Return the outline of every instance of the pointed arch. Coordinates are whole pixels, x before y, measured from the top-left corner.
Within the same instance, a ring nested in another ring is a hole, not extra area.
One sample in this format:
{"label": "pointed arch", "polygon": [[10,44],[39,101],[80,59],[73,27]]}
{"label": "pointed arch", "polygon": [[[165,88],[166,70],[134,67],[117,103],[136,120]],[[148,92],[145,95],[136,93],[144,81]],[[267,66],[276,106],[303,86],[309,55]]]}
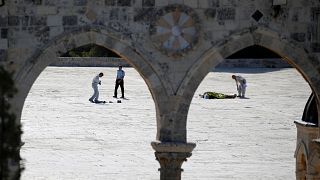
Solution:
{"label": "pointed arch", "polygon": [[[15,110],[17,116],[17,120],[20,121],[21,114],[25,98],[26,98],[33,84],[42,71],[49,65],[55,61],[57,61],[59,56],[70,50],[87,44],[96,44],[109,49],[115,52],[125,59],[128,63],[132,65],[142,77],[147,85],[155,103],[156,113],[158,114],[159,111],[158,100],[156,95],[166,93],[170,90],[166,83],[163,83],[157,72],[147,58],[133,45],[127,43],[111,35],[113,33],[106,33],[105,30],[83,28],[73,32],[62,35],[51,41],[49,44],[35,52],[33,56],[25,62],[25,64],[16,72],[18,72],[15,76],[15,81],[18,87],[19,91],[18,95],[14,98]],[[157,117],[157,127],[159,123]]]}
{"label": "pointed arch", "polygon": [[191,67],[180,86],[177,94],[185,98],[186,104],[190,104],[194,93],[204,78],[212,69],[229,56],[249,46],[258,45],[268,49],[278,54],[286,61],[296,68],[308,83],[318,99],[319,99],[320,85],[320,75],[317,69],[312,63],[314,57],[311,57],[302,47],[296,46],[293,43],[283,39],[276,33],[268,29],[258,28],[254,30],[248,30],[236,33],[230,36],[230,38],[206,50]]}

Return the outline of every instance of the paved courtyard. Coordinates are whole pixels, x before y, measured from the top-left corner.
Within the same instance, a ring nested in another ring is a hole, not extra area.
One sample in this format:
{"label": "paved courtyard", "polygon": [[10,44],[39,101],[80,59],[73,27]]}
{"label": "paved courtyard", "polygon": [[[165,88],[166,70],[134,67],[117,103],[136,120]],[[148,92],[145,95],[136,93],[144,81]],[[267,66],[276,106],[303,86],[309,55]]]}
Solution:
{"label": "paved courtyard", "polygon": [[[26,168],[22,175],[22,180],[43,179],[48,180],[71,179],[152,180],[159,179],[159,164],[156,160],[150,142],[155,140],[156,132],[155,106],[150,93],[144,81],[133,68],[123,68],[126,72],[125,83],[126,95],[129,100],[124,100],[120,103],[92,104],[87,100],[92,94],[91,81],[94,75],[100,72],[105,72],[100,89],[100,100],[117,101],[112,98],[116,68],[76,68],[48,67],[37,80],[33,86],[25,103],[22,117],[24,146],[22,147],[21,154]],[[192,156],[183,165],[182,179],[186,180],[235,179],[295,179],[295,162],[294,155],[296,140],[296,130],[293,120],[300,120],[306,102],[311,92],[310,87],[298,72],[294,69],[217,69],[204,79],[194,96],[188,116],[188,141],[197,144]],[[199,94],[208,91],[214,91],[229,94],[236,93],[235,82],[230,78],[233,73],[243,75],[248,81],[247,99],[208,100],[200,98]]]}

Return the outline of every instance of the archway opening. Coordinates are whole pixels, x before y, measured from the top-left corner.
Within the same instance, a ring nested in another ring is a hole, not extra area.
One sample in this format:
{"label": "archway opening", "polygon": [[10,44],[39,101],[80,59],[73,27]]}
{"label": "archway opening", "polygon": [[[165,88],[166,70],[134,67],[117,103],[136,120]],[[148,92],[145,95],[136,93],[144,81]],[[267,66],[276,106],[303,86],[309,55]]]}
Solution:
{"label": "archway opening", "polygon": [[[38,178],[49,179],[128,179],[132,177],[147,179],[158,176],[157,168],[158,164],[154,161],[154,157],[150,142],[156,138],[156,119],[154,102],[146,83],[137,71],[131,67],[124,67],[125,75],[125,93],[128,100],[113,98],[114,87],[117,67],[112,67],[118,63],[111,62],[110,67],[105,64],[94,67],[74,67],[48,66],[41,74],[34,83],[25,101],[21,121],[24,133],[22,139],[25,143],[21,150],[21,155],[25,160],[25,170],[22,175],[22,179],[34,179]],[[93,91],[91,85],[92,78],[99,72],[106,74],[101,79],[102,83],[99,88],[101,100],[106,100],[107,104],[95,104],[88,101]],[[93,58],[92,61],[97,65],[99,61]],[[119,99],[122,103],[116,103]]]}
{"label": "archway opening", "polygon": [[[234,66],[238,64],[249,64],[255,60],[256,56],[250,56],[247,50],[245,59],[236,60],[236,63],[232,64],[233,59],[229,61],[230,65],[225,67],[221,66],[214,67],[201,83],[195,93],[189,110],[188,119],[188,141],[197,143],[197,147],[193,152],[193,159],[184,166],[185,172],[183,175],[200,179],[213,179],[217,178],[226,179],[247,179],[251,178],[274,179],[295,179],[295,160],[293,156],[296,144],[296,125],[292,122],[301,120],[306,103],[312,91],[309,85],[298,71],[294,68],[279,68],[275,66],[261,67],[252,67]],[[198,95],[208,91],[212,91],[222,93],[229,95],[237,94],[235,81],[231,77],[233,74],[240,75],[247,79],[247,86],[246,99],[237,98],[233,99],[203,99]],[[272,55],[274,53],[265,49],[263,50],[270,53],[264,56]],[[244,52],[238,52],[237,54],[241,54]],[[194,173],[198,171],[202,173]]]}

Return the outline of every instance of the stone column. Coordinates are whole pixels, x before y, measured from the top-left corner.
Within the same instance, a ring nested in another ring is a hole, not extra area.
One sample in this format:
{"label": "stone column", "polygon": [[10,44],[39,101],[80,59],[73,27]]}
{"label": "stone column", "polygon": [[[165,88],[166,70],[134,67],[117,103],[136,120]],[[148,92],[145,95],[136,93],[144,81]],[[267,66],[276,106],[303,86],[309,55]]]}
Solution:
{"label": "stone column", "polygon": [[[319,180],[320,176],[320,175],[317,175],[310,174],[306,175],[306,178],[304,179],[309,180]],[[305,180],[302,178],[301,178],[301,179]]]}
{"label": "stone column", "polygon": [[305,180],[306,178],[306,171],[304,170],[300,170],[302,171],[296,171],[296,180]]}
{"label": "stone column", "polygon": [[187,143],[165,142],[166,143],[158,142],[152,142],[151,144],[153,148],[156,152],[155,151],[156,160],[158,160],[161,168],[159,168],[160,174],[160,180],[181,180],[181,172],[184,170],[180,168],[185,160],[186,161],[188,160],[186,159],[192,155],[191,151],[195,148],[196,144],[194,143]]}

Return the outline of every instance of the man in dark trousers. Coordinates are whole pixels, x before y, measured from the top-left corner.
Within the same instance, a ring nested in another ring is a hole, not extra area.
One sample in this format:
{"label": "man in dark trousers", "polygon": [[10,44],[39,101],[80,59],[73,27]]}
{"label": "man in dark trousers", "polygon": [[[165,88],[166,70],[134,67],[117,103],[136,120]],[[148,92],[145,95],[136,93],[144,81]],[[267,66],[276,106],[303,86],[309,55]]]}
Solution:
{"label": "man in dark trousers", "polygon": [[124,98],[124,79],[125,73],[122,69],[122,66],[120,65],[118,70],[117,71],[117,75],[115,85],[114,96],[112,97],[117,98],[117,91],[120,84],[120,86],[122,95],[121,98]]}

